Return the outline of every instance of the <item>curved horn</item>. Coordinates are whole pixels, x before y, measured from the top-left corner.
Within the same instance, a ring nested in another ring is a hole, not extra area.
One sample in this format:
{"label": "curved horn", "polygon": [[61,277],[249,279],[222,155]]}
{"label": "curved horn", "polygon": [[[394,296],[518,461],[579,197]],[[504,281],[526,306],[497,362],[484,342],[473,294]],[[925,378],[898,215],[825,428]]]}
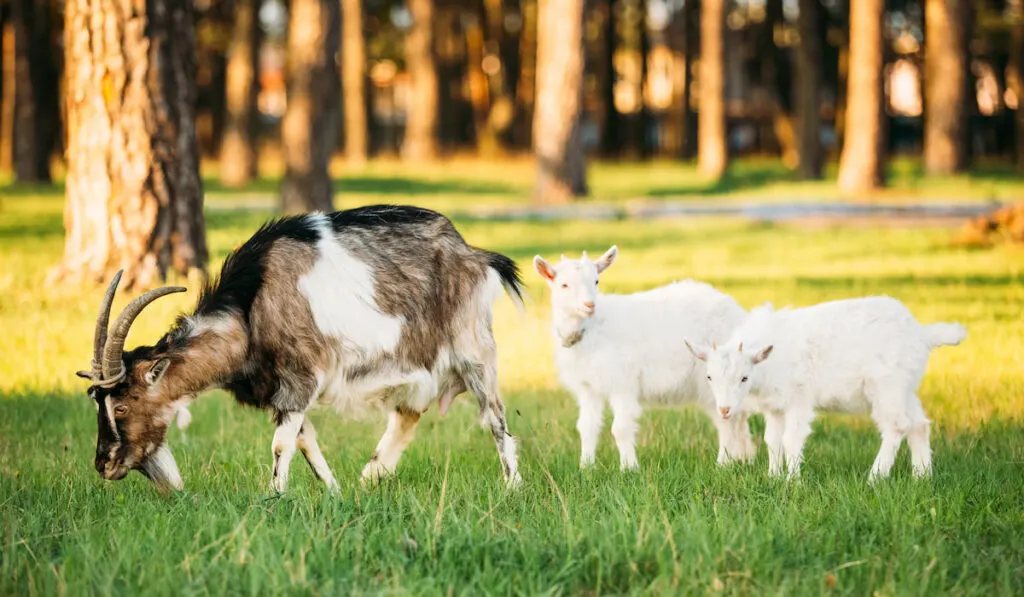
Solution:
{"label": "curved horn", "polygon": [[[93,354],[91,363],[92,371],[87,377],[97,382],[102,378],[102,360],[104,347],[106,342],[110,313],[114,297],[123,273],[123,269],[116,273],[107,289],[100,307],[95,329]],[[77,372],[80,377],[86,377],[86,372]]]}
{"label": "curved horn", "polygon": [[102,380],[104,385],[113,385],[120,381],[125,375],[122,351],[126,337],[131,326],[134,321],[144,308],[157,299],[172,293],[186,292],[186,288],[180,287],[162,287],[148,292],[129,303],[119,315],[113,326],[113,330],[106,342],[103,350],[102,371]]}

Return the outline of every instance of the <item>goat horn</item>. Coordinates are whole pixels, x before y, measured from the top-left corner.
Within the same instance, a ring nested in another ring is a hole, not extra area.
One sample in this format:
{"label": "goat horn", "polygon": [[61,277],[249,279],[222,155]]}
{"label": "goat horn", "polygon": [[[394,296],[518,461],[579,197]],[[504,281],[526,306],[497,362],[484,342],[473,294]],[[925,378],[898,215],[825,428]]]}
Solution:
{"label": "goat horn", "polygon": [[129,303],[119,315],[113,326],[113,330],[103,349],[102,374],[102,385],[114,385],[126,376],[123,360],[123,349],[126,337],[134,321],[144,308],[157,299],[172,293],[186,292],[187,288],[179,287],[162,287],[148,292]]}
{"label": "goat horn", "polygon": [[[100,307],[95,329],[93,354],[91,363],[92,371],[90,378],[94,381],[99,381],[102,377],[102,362],[104,347],[106,343],[109,320],[113,300],[123,273],[123,269],[116,273],[107,289]],[[85,377],[84,372],[79,372],[79,375]]]}

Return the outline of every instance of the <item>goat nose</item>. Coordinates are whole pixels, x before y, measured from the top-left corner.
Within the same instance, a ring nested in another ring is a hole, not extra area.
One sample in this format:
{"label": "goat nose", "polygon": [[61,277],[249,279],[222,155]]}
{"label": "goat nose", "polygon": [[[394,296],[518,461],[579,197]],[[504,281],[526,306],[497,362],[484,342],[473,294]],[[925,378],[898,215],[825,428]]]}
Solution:
{"label": "goat nose", "polygon": [[731,408],[729,407],[720,407],[719,410],[720,413],[723,418],[727,418],[729,417],[731,412]]}
{"label": "goat nose", "polygon": [[584,302],[583,305],[584,310],[588,312],[593,313],[595,309],[594,303],[591,301],[587,301],[589,302]]}
{"label": "goat nose", "polygon": [[108,463],[109,462],[104,459],[97,458],[95,461],[95,467],[96,471],[102,475],[106,470]]}

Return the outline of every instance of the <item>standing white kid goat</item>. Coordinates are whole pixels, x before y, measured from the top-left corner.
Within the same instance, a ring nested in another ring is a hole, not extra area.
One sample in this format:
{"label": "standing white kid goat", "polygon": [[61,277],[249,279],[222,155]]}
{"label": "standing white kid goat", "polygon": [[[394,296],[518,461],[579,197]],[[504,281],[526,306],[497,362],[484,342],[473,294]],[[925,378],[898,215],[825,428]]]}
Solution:
{"label": "standing white kid goat", "polygon": [[578,429],[581,441],[581,468],[593,464],[607,401],[615,418],[611,429],[618,447],[621,469],[637,468],[635,443],[642,401],[651,404],[696,404],[711,416],[719,433],[718,463],[724,464],[734,459],[745,460],[757,453],[744,416],[724,420],[714,415],[714,397],[703,380],[705,367],[677,342],[680,337],[696,337],[707,343],[725,341],[732,328],[742,320],[746,312],[735,300],[706,284],[688,280],[629,295],[602,294],[598,292],[599,275],[613,264],[618,252],[614,246],[594,263],[584,252],[580,261],[564,259],[554,266],[539,256],[534,257],[535,270],[547,281],[551,291],[553,328],[556,336],[556,362],[561,383],[574,394],[579,406]]}
{"label": "standing white kid goat", "polygon": [[917,394],[932,349],[945,345],[958,345],[966,336],[966,328],[953,322],[921,326],[902,303],[890,297],[870,297],[828,302],[805,308],[774,310],[770,304],[753,309],[746,320],[734,330],[729,341],[721,347],[690,339],[685,343],[697,357],[707,362],[707,378],[723,420],[730,420],[749,411],[762,413],[766,419],[765,440],[769,454],[769,473],[781,475],[784,454],[790,478],[799,475],[804,445],[817,410],[836,412],[870,412],[882,435],[881,447],[870,473],[870,481],[888,476],[904,436],[908,439],[915,476],[927,476],[931,470],[930,425]]}

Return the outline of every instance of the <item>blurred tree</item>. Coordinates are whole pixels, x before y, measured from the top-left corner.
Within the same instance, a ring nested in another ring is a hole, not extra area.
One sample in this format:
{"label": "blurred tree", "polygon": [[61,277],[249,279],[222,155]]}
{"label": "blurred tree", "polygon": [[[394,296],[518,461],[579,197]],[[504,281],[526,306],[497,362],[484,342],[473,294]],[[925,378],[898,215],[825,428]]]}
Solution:
{"label": "blurred tree", "polygon": [[725,109],[725,50],[724,46],[725,22],[725,0],[702,0],[700,38],[701,42],[699,84],[698,167],[703,176],[713,181],[718,181],[725,175],[728,159],[727,136],[727,125]]}
{"label": "blurred tree", "polygon": [[13,139],[13,169],[17,180],[24,182],[47,182],[51,181],[49,163],[59,132],[58,83],[60,75],[51,38],[53,27],[52,12],[55,8],[50,1],[12,0],[11,5],[15,36],[15,89]]}
{"label": "blurred tree", "polygon": [[224,186],[239,187],[249,183],[251,179],[257,176],[259,115],[257,104],[259,89],[259,58],[261,38],[258,15],[261,2],[257,0],[235,0],[235,19],[232,39],[228,51],[226,81],[226,116],[225,129],[219,159],[220,180]]}
{"label": "blurred tree", "polygon": [[513,142],[520,147],[532,147],[532,126],[534,115],[534,108],[536,84],[536,61],[538,4],[537,0],[521,0],[521,33],[519,43],[520,55],[518,83],[516,90],[516,115],[513,125]]}
{"label": "blurred tree", "polygon": [[12,171],[15,112],[16,74],[15,23],[12,17],[10,7],[5,3],[0,3],[0,17],[2,36],[2,44],[0,60],[0,77],[3,81],[0,85],[0,171],[7,172]]}
{"label": "blurred tree", "polygon": [[846,93],[845,137],[840,159],[838,183],[841,190],[851,193],[870,191],[884,185],[884,160],[886,140],[883,134],[884,103],[883,80],[883,34],[884,0],[850,0],[850,32],[848,82]]}
{"label": "blurred tree", "polygon": [[615,64],[615,55],[618,44],[618,34],[616,13],[621,11],[621,4],[613,0],[605,0],[596,5],[601,12],[603,31],[602,40],[605,44],[601,62],[598,66],[601,86],[601,105],[602,109],[600,146],[601,154],[607,157],[618,156],[621,150],[620,128],[621,116],[615,103],[615,88],[618,76]]}
{"label": "blurred tree", "polygon": [[1015,146],[1015,164],[1018,172],[1024,173],[1024,0],[1011,0],[1011,24],[1012,28],[1010,49],[1009,64],[1010,75],[1008,80],[1017,102],[1014,112]]}
{"label": "blurred tree", "polygon": [[344,125],[344,148],[346,160],[353,164],[363,164],[368,156],[368,133],[366,79],[366,46],[364,36],[363,14],[361,0],[342,0],[342,37],[341,48]]}
{"label": "blurred tree", "polygon": [[797,134],[798,172],[800,177],[807,180],[820,179],[822,175],[823,159],[820,135],[821,126],[819,92],[821,85],[821,38],[819,10],[819,0],[799,0],[799,12],[797,25],[799,41],[796,51],[796,90]]}
{"label": "blurred tree", "polygon": [[533,126],[534,149],[537,161],[537,178],[534,194],[535,202],[543,204],[567,203],[587,192],[583,139],[581,130],[584,64],[584,38],[583,34],[584,0],[539,0],[537,62],[537,91],[535,116]]}
{"label": "blurred tree", "polygon": [[410,82],[405,138],[402,149],[403,158],[413,160],[429,160],[437,155],[438,99],[438,78],[433,39],[434,7],[434,0],[408,0],[407,5],[412,17],[412,23],[405,40],[405,56]]}
{"label": "blurred tree", "polygon": [[183,275],[205,275],[207,252],[195,124],[195,41],[192,3],[169,0],[150,0],[143,6],[132,0],[65,0],[65,71],[67,127],[67,157],[64,262],[51,273],[51,281],[106,283],[118,269],[125,268],[124,288],[148,287],[165,278],[169,268]]}
{"label": "blurred tree", "polygon": [[758,51],[761,57],[761,74],[771,106],[772,118],[771,122],[772,134],[778,145],[776,149],[781,153],[784,164],[791,169],[799,165],[799,153],[794,110],[794,94],[793,71],[789,53],[776,41],[776,36],[786,30],[787,25],[783,9],[783,0],[767,0],[765,23],[758,30]]}
{"label": "blurred tree", "polygon": [[286,169],[281,189],[282,208],[287,214],[316,210],[333,211],[333,186],[328,170],[330,158],[335,148],[340,126],[340,78],[334,58],[340,43],[340,3],[336,0],[292,0],[287,43],[287,107],[282,123],[282,140]]}
{"label": "blurred tree", "polygon": [[971,0],[925,0],[924,138],[924,170],[931,175],[943,175],[964,171],[968,164],[968,92],[971,85],[970,72],[970,58],[968,46],[971,20]]}

